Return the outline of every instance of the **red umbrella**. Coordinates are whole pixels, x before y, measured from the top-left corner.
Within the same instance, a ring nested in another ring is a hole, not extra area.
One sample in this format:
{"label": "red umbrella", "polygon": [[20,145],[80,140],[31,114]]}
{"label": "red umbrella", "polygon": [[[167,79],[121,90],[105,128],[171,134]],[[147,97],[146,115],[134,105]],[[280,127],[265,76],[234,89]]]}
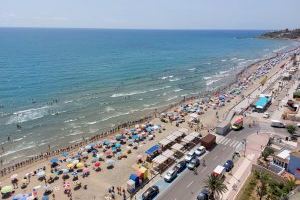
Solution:
{"label": "red umbrella", "polygon": [[100,167],[101,163],[99,162],[97,162],[93,165],[96,167]]}

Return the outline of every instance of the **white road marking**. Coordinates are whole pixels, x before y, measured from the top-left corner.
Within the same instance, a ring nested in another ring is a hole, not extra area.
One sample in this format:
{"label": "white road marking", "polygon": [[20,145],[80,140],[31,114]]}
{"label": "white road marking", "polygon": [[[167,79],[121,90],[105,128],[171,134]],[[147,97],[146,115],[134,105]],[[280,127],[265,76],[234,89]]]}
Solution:
{"label": "white road marking", "polygon": [[186,188],[188,188],[192,185],[194,181],[193,181],[187,185]]}
{"label": "white road marking", "polygon": [[224,137],[220,139],[217,143],[221,143],[227,138]]}
{"label": "white road marking", "polygon": [[221,143],[222,144],[224,144],[228,139],[229,138],[225,138]]}
{"label": "white road marking", "polygon": [[233,148],[234,148],[241,142],[237,141],[236,142],[233,146]]}
{"label": "white road marking", "polygon": [[228,137],[228,140],[223,144],[226,145],[231,141]]}
{"label": "white road marking", "polygon": [[232,147],[233,145],[236,141],[234,139],[230,144],[229,146]]}

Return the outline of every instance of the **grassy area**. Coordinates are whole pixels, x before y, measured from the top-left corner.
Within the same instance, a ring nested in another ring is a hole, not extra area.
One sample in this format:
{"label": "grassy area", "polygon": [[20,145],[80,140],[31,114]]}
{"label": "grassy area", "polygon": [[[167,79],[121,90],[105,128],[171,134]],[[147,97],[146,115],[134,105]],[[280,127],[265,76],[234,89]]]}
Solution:
{"label": "grassy area", "polygon": [[249,200],[256,199],[256,198],[252,196],[254,195],[252,195],[255,189],[257,184],[257,180],[253,173],[251,173],[251,174],[246,181],[244,185],[240,191],[236,199],[237,200]]}

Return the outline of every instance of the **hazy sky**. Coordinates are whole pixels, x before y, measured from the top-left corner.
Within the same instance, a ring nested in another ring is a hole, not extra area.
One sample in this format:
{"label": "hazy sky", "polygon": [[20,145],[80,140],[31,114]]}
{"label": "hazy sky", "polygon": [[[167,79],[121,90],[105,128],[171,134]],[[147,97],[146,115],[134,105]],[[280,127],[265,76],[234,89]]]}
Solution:
{"label": "hazy sky", "polygon": [[57,27],[122,28],[161,29],[270,29],[293,28],[300,27],[300,0],[0,0],[0,27]]}

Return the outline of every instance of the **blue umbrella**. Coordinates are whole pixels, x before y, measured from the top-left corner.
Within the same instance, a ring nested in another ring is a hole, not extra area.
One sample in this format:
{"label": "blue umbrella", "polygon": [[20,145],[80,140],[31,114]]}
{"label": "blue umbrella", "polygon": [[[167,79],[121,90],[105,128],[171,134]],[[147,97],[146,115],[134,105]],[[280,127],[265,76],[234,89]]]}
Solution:
{"label": "blue umbrella", "polygon": [[14,200],[26,200],[27,199],[26,195],[22,194],[18,194],[16,195],[11,199]]}
{"label": "blue umbrella", "polygon": [[78,174],[79,173],[74,171],[72,174],[73,176],[77,176]]}
{"label": "blue umbrella", "polygon": [[121,146],[121,144],[120,143],[116,143],[115,146],[116,148],[120,148]]}
{"label": "blue umbrella", "polygon": [[62,152],[62,156],[67,157],[68,157],[69,153],[68,155],[68,152]]}
{"label": "blue umbrella", "polygon": [[51,159],[50,162],[53,163],[58,163],[59,161],[59,159],[55,157]]}
{"label": "blue umbrella", "polygon": [[42,200],[49,200],[49,197],[45,195],[42,197]]}

